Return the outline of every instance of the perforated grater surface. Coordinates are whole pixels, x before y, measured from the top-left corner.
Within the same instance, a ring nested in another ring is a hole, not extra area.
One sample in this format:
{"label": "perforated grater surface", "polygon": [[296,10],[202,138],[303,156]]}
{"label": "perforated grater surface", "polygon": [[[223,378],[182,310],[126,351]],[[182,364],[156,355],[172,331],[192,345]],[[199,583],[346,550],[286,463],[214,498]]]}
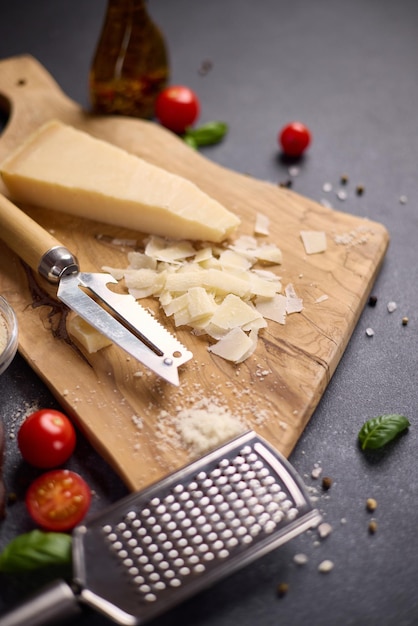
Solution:
{"label": "perforated grater surface", "polygon": [[[74,602],[91,606],[121,624],[141,624],[228,574],[319,523],[320,515],[311,505],[302,481],[288,461],[268,444],[252,432],[248,432],[141,492],[127,497],[85,525],[74,530]],[[22,615],[19,621],[0,621],[0,626],[19,624],[40,624],[46,621],[22,621]],[[67,595],[63,605],[71,603]],[[57,591],[56,604],[60,602]]]}

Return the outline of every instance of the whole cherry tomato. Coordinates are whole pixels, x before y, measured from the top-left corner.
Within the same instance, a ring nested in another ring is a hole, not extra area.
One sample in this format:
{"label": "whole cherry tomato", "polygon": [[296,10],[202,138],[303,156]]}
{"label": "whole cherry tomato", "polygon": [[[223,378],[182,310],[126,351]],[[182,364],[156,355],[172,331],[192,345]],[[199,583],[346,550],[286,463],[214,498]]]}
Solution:
{"label": "whole cherry tomato", "polygon": [[47,531],[64,532],[70,530],[82,520],[88,511],[91,501],[91,490],[83,478],[78,474],[66,469],[57,469],[45,473],[38,477],[30,486],[27,491],[25,500],[28,511],[34,522]]}
{"label": "whole cherry tomato", "polygon": [[28,416],[22,424],[18,432],[18,445],[24,459],[33,466],[40,468],[52,468],[64,464],[74,451],[76,440],[75,429],[67,416],[60,412],[52,409],[42,409]]}
{"label": "whole cherry tomato", "polygon": [[278,139],[281,147],[285,155],[295,157],[301,156],[311,142],[311,134],[308,128],[300,122],[295,121],[287,125],[280,131]]}
{"label": "whole cherry tomato", "polygon": [[161,91],[157,98],[155,106],[155,114],[160,123],[171,131],[180,134],[184,133],[187,127],[191,126],[197,120],[200,110],[200,105],[199,100],[194,91],[185,86],[178,85],[174,85],[166,88]]}

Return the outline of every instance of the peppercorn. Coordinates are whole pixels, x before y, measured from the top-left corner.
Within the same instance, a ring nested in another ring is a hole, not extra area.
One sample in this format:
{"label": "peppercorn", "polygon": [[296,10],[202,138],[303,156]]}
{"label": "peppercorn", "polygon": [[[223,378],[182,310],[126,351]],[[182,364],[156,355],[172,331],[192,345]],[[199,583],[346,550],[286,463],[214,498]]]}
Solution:
{"label": "peppercorn", "polygon": [[356,191],[357,195],[362,195],[364,192],[364,187],[361,185],[359,185],[356,187]]}
{"label": "peppercorn", "polygon": [[340,179],[341,184],[347,184],[349,179],[347,175],[345,174],[343,174]]}
{"label": "peppercorn", "polygon": [[405,326],[407,325],[409,320],[408,317],[407,318],[406,316],[402,318],[402,325]]}
{"label": "peppercorn", "polygon": [[204,59],[206,60],[202,61],[201,65],[198,71],[198,73],[202,76],[204,76],[212,69],[213,65],[212,61],[208,59]]}
{"label": "peppercorn", "polygon": [[329,490],[331,487],[332,483],[332,479],[329,477],[323,477],[322,482],[322,488],[325,490]]}
{"label": "peppercorn", "polygon": [[368,498],[366,502],[366,507],[368,511],[372,512],[376,510],[377,506],[377,501],[373,498]]}
{"label": "peppercorn", "polygon": [[18,501],[18,497],[16,493],[15,492],[11,492],[7,494],[7,502],[9,505],[13,505],[14,504]]}
{"label": "peppercorn", "polygon": [[376,306],[377,302],[377,296],[373,295],[372,294],[369,298],[368,303],[369,306],[374,307]]}
{"label": "peppercorn", "polygon": [[371,520],[369,523],[368,528],[370,534],[375,534],[377,530],[377,523],[375,520]]}
{"label": "peppercorn", "polygon": [[286,595],[289,589],[289,587],[288,583],[281,582],[277,587],[277,595],[280,597],[282,597]]}

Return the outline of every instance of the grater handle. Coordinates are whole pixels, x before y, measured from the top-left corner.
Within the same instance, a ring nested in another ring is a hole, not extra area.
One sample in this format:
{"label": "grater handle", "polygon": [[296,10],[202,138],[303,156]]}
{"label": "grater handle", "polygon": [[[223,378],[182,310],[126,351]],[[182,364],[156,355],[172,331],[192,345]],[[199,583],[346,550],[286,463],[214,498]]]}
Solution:
{"label": "grater handle", "polygon": [[13,610],[0,617],[0,626],[37,626],[61,623],[65,620],[74,618],[80,615],[82,610],[70,586],[65,581],[55,581],[46,587]]}
{"label": "grater handle", "polygon": [[[45,271],[44,266],[46,256],[47,262],[51,265],[49,257],[52,251],[57,250],[64,251],[62,244],[57,239],[9,200],[4,195],[0,194],[0,238],[30,266],[33,270],[38,271],[45,277],[52,282],[58,282],[59,275],[55,280],[49,274],[54,274],[50,267]],[[78,271],[75,258],[65,248],[66,254],[66,267],[71,266],[71,271]]]}

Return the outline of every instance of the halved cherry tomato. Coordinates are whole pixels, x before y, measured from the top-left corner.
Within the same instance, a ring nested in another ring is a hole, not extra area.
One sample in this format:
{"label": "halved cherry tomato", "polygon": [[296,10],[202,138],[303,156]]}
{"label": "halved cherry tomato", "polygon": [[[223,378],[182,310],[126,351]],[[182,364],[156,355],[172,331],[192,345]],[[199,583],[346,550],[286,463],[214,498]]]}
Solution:
{"label": "halved cherry tomato", "polygon": [[174,132],[180,134],[184,133],[187,127],[191,126],[196,120],[200,111],[200,105],[199,100],[195,92],[186,86],[174,85],[166,88],[161,91],[157,98],[155,106],[155,115],[162,125]]}
{"label": "halved cherry tomato", "polygon": [[66,469],[58,469],[42,474],[29,487],[26,494],[26,506],[33,520],[45,530],[64,532],[70,530],[82,520],[88,511],[91,501],[91,490],[83,478],[78,474]]}
{"label": "halved cherry tomato", "polygon": [[18,432],[18,445],[24,459],[33,466],[41,468],[52,468],[63,464],[70,457],[74,450],[76,442],[76,436],[74,427],[68,418],[61,412],[51,409],[42,409],[30,415],[22,424]]}
{"label": "halved cherry tomato", "polygon": [[288,156],[297,157],[302,155],[309,145],[311,141],[311,134],[308,128],[300,122],[295,121],[289,124],[280,131],[278,139],[284,153]]}

